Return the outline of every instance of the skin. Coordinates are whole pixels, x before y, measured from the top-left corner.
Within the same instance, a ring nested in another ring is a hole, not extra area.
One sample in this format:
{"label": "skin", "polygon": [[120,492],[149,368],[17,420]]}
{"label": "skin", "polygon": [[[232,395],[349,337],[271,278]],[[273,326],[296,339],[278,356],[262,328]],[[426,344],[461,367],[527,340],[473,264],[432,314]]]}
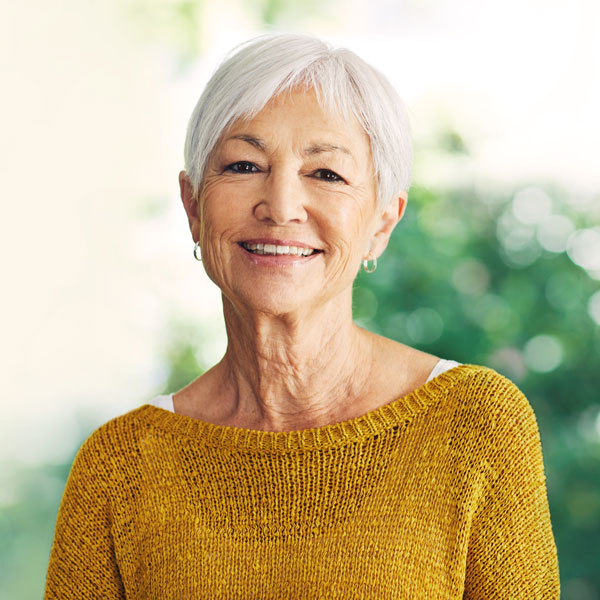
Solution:
{"label": "skin", "polygon": [[[375,179],[368,136],[354,117],[348,119],[321,110],[313,91],[297,91],[272,99],[254,119],[237,121],[224,133],[213,152],[199,193],[197,197],[184,171],[180,175],[181,195],[194,241],[201,242],[203,264],[209,276],[221,289],[229,345],[222,361],[174,395],[175,412],[216,424],[266,431],[290,431],[324,426],[360,416],[414,390],[424,383],[437,358],[362,329],[352,322],[352,283],[364,258],[381,256],[406,206],[405,192],[382,210],[377,207]],[[320,251],[309,257],[257,257],[239,245],[247,240],[291,240]]]}

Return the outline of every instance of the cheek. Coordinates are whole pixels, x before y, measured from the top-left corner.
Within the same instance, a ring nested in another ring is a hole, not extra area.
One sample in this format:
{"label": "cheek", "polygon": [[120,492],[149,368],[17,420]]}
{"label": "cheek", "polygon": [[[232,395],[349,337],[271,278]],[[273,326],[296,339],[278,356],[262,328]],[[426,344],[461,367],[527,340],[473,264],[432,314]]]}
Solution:
{"label": "cheek", "polygon": [[231,254],[235,237],[235,232],[238,230],[230,217],[226,214],[216,214],[206,211],[202,229],[203,231],[203,257],[206,253],[206,263],[218,265],[223,263]]}
{"label": "cheek", "polygon": [[240,200],[243,196],[239,190],[231,189],[233,186],[225,184],[221,181],[209,178],[204,185],[200,199],[201,207],[201,226],[206,235],[210,232],[211,235],[219,234],[219,232],[230,229],[240,217],[244,210],[243,204]]}
{"label": "cheek", "polygon": [[346,198],[334,198],[326,203],[321,214],[322,222],[326,224],[326,241],[341,250],[344,255],[362,255],[367,241],[369,224],[372,216],[372,211],[368,205],[368,200],[345,194]]}
{"label": "cheek", "polygon": [[203,194],[201,212],[201,240],[203,264],[209,278],[220,287],[227,286],[227,282],[230,278],[228,267],[233,249],[232,241],[239,228],[237,224],[237,213],[217,196],[209,194]]}
{"label": "cheek", "polygon": [[203,226],[215,229],[228,227],[237,221],[239,223],[252,217],[252,199],[258,195],[258,181],[225,181],[221,179],[215,180],[209,179],[205,185],[201,198],[202,208]]}
{"label": "cheek", "polygon": [[351,285],[357,274],[364,256],[368,240],[365,224],[369,216],[359,205],[349,206],[344,210],[332,210],[320,221],[327,226],[322,230],[330,252],[330,257],[326,264],[325,277],[332,285],[339,286]]}

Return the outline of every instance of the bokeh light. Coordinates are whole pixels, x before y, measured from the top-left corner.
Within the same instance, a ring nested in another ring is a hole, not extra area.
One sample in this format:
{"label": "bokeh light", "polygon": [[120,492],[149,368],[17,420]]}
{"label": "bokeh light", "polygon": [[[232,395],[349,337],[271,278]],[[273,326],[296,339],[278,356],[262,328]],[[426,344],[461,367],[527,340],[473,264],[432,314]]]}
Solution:
{"label": "bokeh light", "polygon": [[455,288],[463,294],[477,296],[482,295],[488,288],[490,281],[490,274],[488,269],[479,261],[475,259],[466,259],[457,265],[453,272],[452,279]]}
{"label": "bokeh light", "polygon": [[600,325],[600,290],[593,294],[590,298],[588,304],[588,312],[590,316],[595,322],[598,325]]}
{"label": "bokeh light", "polygon": [[513,213],[520,222],[527,225],[531,225],[541,223],[549,217],[552,211],[552,201],[543,189],[536,187],[527,187],[516,193],[513,199],[512,206]]}
{"label": "bokeh light", "polygon": [[441,336],[444,325],[442,320],[438,312],[430,308],[423,307],[417,309],[410,314],[406,321],[406,330],[413,342],[420,344],[431,344]]}
{"label": "bokeh light", "polygon": [[526,366],[531,370],[542,373],[546,373],[554,370],[559,366],[563,358],[563,352],[561,344],[554,336],[546,335],[538,335],[527,342],[524,349],[524,361]]}
{"label": "bokeh light", "polygon": [[600,227],[594,228],[582,229],[575,232],[569,237],[567,245],[567,253],[573,262],[583,268],[589,271],[595,271],[600,270]]}
{"label": "bokeh light", "polygon": [[540,225],[537,231],[537,237],[538,241],[543,248],[548,251],[558,253],[566,251],[568,239],[575,229],[574,225],[570,218],[564,215],[552,215],[540,222]]}

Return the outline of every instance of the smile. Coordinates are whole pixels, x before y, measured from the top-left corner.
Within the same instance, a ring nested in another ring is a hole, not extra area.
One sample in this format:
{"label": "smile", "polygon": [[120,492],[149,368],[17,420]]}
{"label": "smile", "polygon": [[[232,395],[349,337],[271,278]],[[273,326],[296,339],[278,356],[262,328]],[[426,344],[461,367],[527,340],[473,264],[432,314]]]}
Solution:
{"label": "smile", "polygon": [[266,255],[287,255],[308,256],[321,251],[311,248],[283,245],[256,243],[249,243],[243,242],[239,244],[245,249],[253,254]]}

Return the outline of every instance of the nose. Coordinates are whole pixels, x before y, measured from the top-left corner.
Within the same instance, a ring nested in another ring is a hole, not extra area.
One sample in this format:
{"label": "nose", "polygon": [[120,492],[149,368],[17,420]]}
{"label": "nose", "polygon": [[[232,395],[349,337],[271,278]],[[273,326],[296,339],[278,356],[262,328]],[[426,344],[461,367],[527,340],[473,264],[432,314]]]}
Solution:
{"label": "nose", "polygon": [[306,193],[301,183],[301,177],[294,169],[281,166],[273,166],[261,190],[260,198],[255,207],[254,212],[256,219],[278,225],[283,225],[291,223],[304,223],[308,216],[306,209]]}

